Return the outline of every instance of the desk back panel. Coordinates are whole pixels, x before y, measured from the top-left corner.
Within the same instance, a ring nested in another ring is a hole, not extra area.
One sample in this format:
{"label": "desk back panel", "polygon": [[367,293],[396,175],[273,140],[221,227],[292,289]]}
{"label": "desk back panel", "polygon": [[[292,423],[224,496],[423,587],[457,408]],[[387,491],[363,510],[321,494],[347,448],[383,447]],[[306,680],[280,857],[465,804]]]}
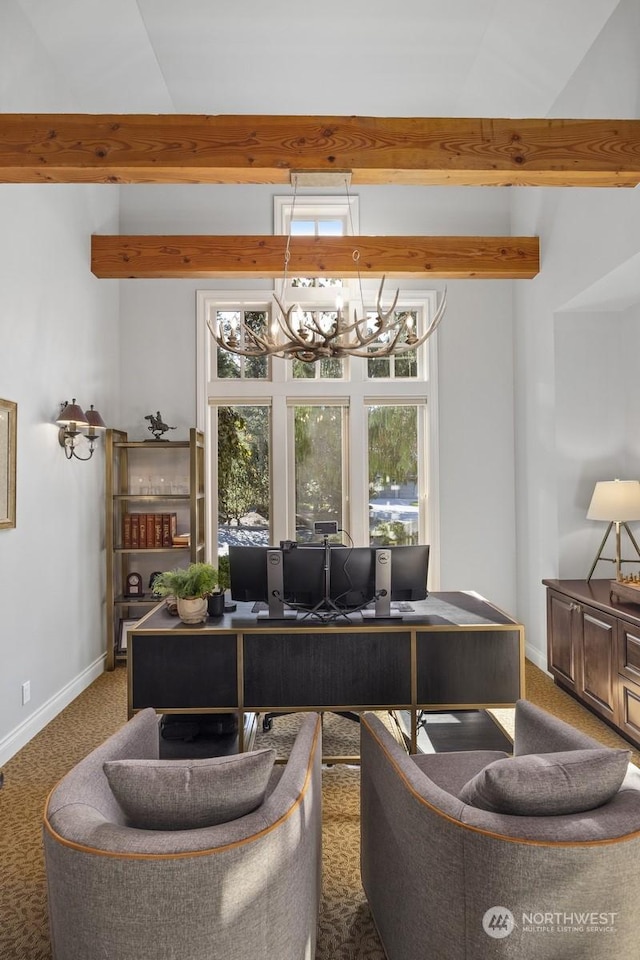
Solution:
{"label": "desk back panel", "polygon": [[238,707],[237,641],[235,633],[222,634],[200,633],[191,634],[182,632],[173,636],[165,633],[157,636],[141,633],[134,636],[128,652],[132,687],[132,709],[137,710],[149,706],[159,709],[178,709],[182,711],[192,709]]}
{"label": "desk back panel", "polygon": [[366,706],[411,704],[411,632],[346,632],[251,633],[244,636],[244,699],[246,708],[271,707],[320,707],[334,705]]}
{"label": "desk back panel", "polygon": [[417,631],[417,706],[425,704],[512,704],[522,695],[521,682],[522,637],[520,629],[507,630],[454,628],[444,631]]}

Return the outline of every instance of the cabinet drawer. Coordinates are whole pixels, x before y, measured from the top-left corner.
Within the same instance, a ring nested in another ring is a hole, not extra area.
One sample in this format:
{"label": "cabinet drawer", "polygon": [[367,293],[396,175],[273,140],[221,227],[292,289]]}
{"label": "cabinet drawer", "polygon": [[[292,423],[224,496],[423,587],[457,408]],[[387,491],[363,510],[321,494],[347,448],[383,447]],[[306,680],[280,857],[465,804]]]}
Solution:
{"label": "cabinet drawer", "polygon": [[640,684],[640,631],[625,621],[619,621],[618,626],[618,669],[620,674],[630,680]]}

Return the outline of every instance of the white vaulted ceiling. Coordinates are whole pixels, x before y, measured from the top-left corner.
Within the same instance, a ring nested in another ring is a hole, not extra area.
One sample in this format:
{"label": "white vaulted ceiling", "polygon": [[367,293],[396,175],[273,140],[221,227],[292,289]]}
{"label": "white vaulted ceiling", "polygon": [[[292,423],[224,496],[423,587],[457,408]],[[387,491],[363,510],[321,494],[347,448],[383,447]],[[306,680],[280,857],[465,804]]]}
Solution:
{"label": "white vaulted ceiling", "polygon": [[[350,114],[378,116],[427,116],[544,117],[552,114],[555,102],[617,6],[619,0],[406,0],[395,4],[386,0],[327,0],[313,5],[302,0],[125,0],[17,0],[29,26],[38,36],[60,79],[60,87],[46,108],[54,111],[144,113]],[[22,112],[42,111],[42,105],[16,96]]]}
{"label": "white vaulted ceiling", "polygon": [[[0,113],[222,114],[386,117],[623,118],[638,116],[638,83],[619,84],[619,72],[612,69],[610,87],[606,71],[594,69],[604,33],[619,35],[621,22],[632,35],[640,17],[633,7],[637,0],[392,0],[326,0],[315,4],[302,0],[7,0],[0,0],[0,41],[5,22],[8,38],[16,31],[34,34],[43,56],[23,63],[6,39],[0,61]],[[609,284],[601,278],[568,305],[568,309],[623,309],[640,298],[636,260],[626,262]],[[590,92],[583,110],[575,87]],[[128,203],[139,193],[132,187],[124,188]],[[48,84],[26,83],[41,72]],[[496,205],[505,201],[502,191],[494,192]],[[162,192],[152,192],[160,209]],[[592,106],[602,102],[602,113]]]}

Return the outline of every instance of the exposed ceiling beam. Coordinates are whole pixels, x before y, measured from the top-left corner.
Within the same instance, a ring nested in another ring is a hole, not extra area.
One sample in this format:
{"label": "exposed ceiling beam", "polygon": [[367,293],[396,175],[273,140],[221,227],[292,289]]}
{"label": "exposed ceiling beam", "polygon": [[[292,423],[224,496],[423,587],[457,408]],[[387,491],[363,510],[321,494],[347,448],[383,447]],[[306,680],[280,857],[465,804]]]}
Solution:
{"label": "exposed ceiling beam", "polygon": [[[539,241],[537,237],[385,237],[349,236],[345,237],[295,237],[290,243],[289,275],[316,277],[326,276],[355,277],[359,275],[377,277],[384,275],[400,278],[493,279],[530,279],[539,272]],[[93,235],[92,240],[91,263],[93,273],[100,278],[275,278],[282,277],[287,236],[115,236]],[[354,249],[360,254],[356,263]]]}
{"label": "exposed ceiling beam", "polygon": [[592,186],[635,186],[640,180],[640,120],[401,118],[275,116],[83,115],[24,115],[0,114],[0,182],[221,183],[287,183],[292,171],[313,172],[351,171],[353,184]]}

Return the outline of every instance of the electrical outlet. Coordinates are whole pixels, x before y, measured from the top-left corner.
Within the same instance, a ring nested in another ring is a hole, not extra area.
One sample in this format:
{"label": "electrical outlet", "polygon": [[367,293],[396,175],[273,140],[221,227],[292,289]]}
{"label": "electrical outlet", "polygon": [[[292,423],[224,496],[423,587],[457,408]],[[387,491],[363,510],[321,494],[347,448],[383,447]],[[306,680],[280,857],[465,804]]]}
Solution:
{"label": "electrical outlet", "polygon": [[22,684],[22,704],[24,705],[29,702],[31,694],[30,689],[30,681],[27,681]]}

